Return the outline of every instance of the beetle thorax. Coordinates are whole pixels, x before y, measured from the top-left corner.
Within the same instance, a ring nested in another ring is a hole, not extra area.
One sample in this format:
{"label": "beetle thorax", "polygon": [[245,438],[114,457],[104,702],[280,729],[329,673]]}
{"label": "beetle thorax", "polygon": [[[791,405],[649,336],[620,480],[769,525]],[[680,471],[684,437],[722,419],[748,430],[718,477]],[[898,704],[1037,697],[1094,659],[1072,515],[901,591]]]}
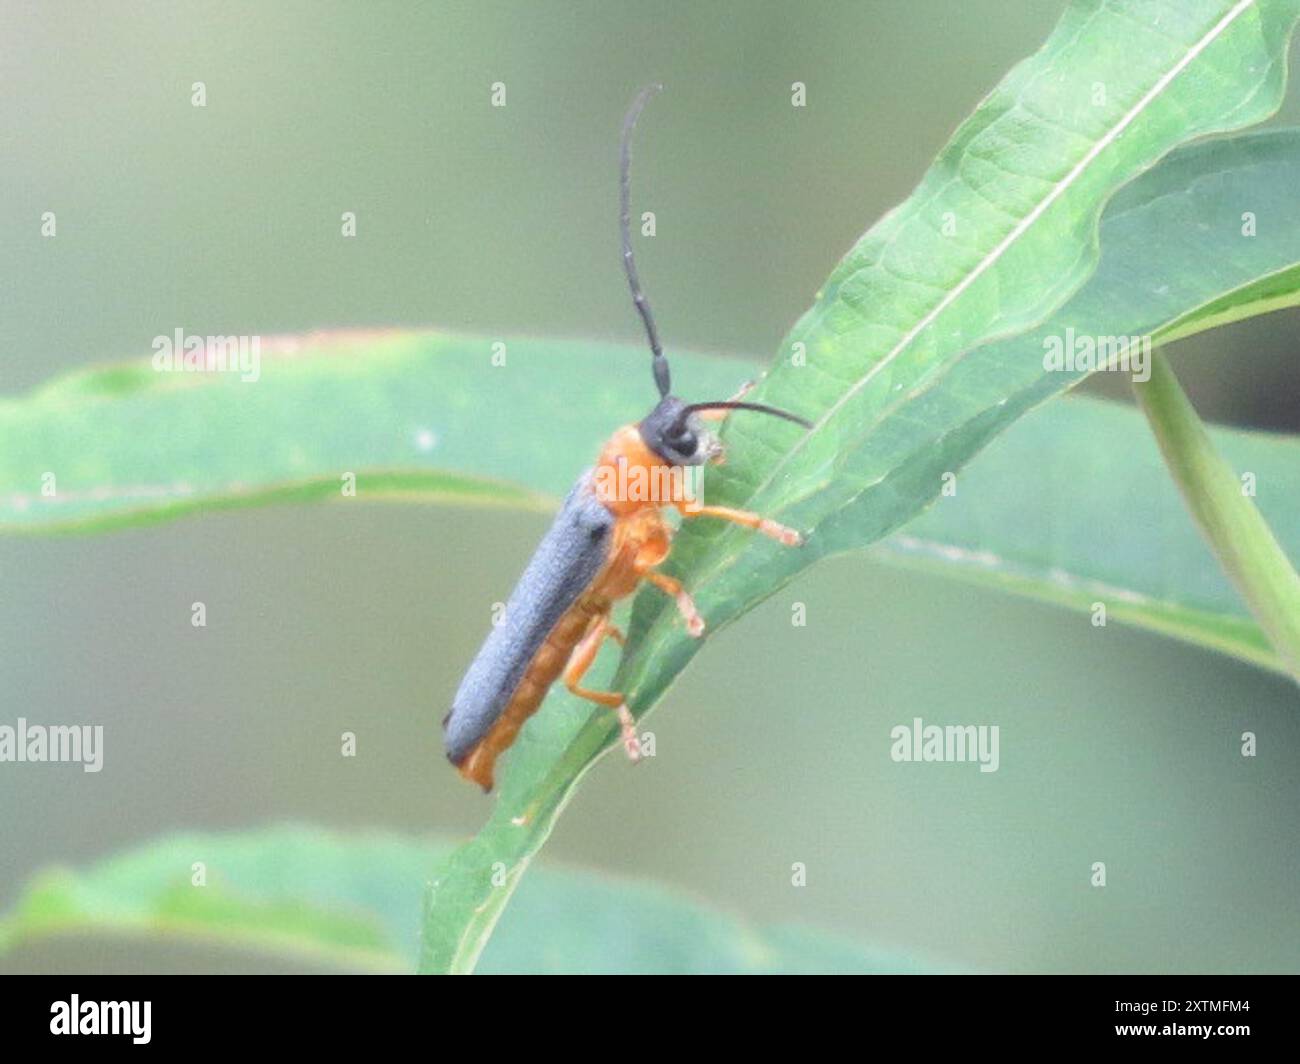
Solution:
{"label": "beetle thorax", "polygon": [[688,505],[698,500],[700,467],[675,464],[667,460],[648,446],[636,425],[621,427],[606,444],[593,472],[593,489],[599,501],[616,516],[625,517],[647,508]]}

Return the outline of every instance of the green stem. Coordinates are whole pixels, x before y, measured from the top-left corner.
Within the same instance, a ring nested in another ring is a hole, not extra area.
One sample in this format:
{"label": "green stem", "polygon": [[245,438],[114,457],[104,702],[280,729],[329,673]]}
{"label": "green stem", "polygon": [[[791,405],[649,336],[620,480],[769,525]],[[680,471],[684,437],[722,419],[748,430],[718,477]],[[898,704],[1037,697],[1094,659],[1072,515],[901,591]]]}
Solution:
{"label": "green stem", "polygon": [[1149,421],[1165,461],[1193,517],[1229,578],[1233,581],[1292,676],[1300,683],[1300,578],[1232,468],[1216,453],[1206,430],[1178,382],[1162,351],[1154,350],[1149,382],[1133,383],[1137,401]]}

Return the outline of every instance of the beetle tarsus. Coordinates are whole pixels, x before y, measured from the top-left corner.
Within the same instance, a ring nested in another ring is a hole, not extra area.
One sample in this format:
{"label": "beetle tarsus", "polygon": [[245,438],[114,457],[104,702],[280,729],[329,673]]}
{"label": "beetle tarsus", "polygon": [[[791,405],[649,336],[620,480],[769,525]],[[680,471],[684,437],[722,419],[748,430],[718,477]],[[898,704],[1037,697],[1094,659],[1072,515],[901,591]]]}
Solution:
{"label": "beetle tarsus", "polygon": [[621,729],[623,746],[629,762],[636,764],[642,759],[642,753],[640,743],[635,730],[635,721],[628,706],[624,703],[620,703],[616,710]]}
{"label": "beetle tarsus", "polygon": [[688,634],[694,638],[701,638],[705,630],[705,622],[702,616],[696,611],[693,601],[688,594],[683,591],[677,598],[678,607],[685,620]]}
{"label": "beetle tarsus", "polygon": [[796,530],[764,518],[759,526],[760,532],[776,540],[786,546],[796,547],[803,545],[804,540],[802,534]]}

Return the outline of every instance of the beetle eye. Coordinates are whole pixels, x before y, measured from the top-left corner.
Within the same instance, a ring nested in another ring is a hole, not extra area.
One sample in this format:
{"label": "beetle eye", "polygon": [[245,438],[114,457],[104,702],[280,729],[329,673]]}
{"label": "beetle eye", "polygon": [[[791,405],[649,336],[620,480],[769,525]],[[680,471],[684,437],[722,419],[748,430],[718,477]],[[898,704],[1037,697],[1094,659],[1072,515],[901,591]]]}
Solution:
{"label": "beetle eye", "polygon": [[687,427],[683,425],[670,430],[668,434],[668,440],[679,453],[686,455],[693,455],[697,449],[698,441],[696,434]]}

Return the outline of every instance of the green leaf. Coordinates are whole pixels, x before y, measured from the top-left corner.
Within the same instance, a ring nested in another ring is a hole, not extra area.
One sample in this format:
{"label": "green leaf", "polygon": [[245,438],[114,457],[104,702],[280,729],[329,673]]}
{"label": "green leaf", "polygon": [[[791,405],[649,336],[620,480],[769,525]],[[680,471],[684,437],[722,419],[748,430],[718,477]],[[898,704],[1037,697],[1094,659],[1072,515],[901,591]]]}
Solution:
{"label": "green leaf", "polygon": [[[1084,610],[1104,598],[1111,616],[1208,646],[1275,670],[1283,666],[1185,518],[1141,419],[1131,410],[1075,401],[1033,413],[996,440],[962,476],[957,498],[945,499],[874,549],[881,560],[926,568]],[[1300,303],[1300,227],[1290,225],[1293,176],[1300,167],[1300,130],[1280,130],[1206,142],[1180,150],[1117,194],[1102,221],[1103,258],[1098,272],[1071,301],[1029,336],[990,345],[967,356],[971,375],[986,362],[1021,368],[1022,377],[1006,404],[1023,411],[1055,393],[1059,382],[1037,376],[1032,365],[1045,337],[1073,328],[1078,334],[1148,334],[1161,345],[1223,324]],[[1256,473],[1262,510],[1293,555],[1300,554],[1300,517],[1287,503],[1300,488],[1296,441],[1275,435],[1214,431],[1215,446],[1239,469]],[[1253,237],[1241,233],[1245,210],[1267,222]],[[1152,245],[1168,250],[1157,258],[1142,255]]]}
{"label": "green leaf", "polygon": [[[313,828],[284,826],[233,834],[184,834],[159,840],[78,871],[57,868],[35,876],[15,909],[0,921],[0,963],[15,964],[15,952],[29,957],[54,937],[122,938],[141,943],[178,943],[207,948],[247,951],[312,968],[409,972],[415,963],[419,902],[427,870],[450,846],[381,832],[335,833]],[[541,973],[858,972],[936,970],[936,964],[891,953],[865,950],[818,932],[789,926],[760,930],[699,903],[655,887],[564,869],[542,868],[531,878],[483,959],[484,971]],[[193,886],[194,862],[203,862],[206,886]]]}
{"label": "green leaf", "polygon": [[[729,421],[729,464],[705,486],[710,503],[753,509],[810,535],[804,550],[789,550],[740,529],[692,523],[677,540],[671,563],[715,633],[820,557],[869,545],[901,527],[936,496],[942,481],[1031,406],[1068,386],[1073,375],[1045,368],[1040,337],[1086,320],[1090,334],[1146,334],[1173,319],[1160,304],[1176,300],[1156,285],[1141,288],[1125,309],[1084,303],[1023,346],[1010,340],[1050,318],[1090,277],[1098,262],[1100,213],[1115,190],[1187,138],[1260,120],[1277,108],[1283,85],[1283,59],[1297,4],[1243,3],[1073,4],[1043,50],[1018,66],[957,132],[913,195],[868,232],[835,271],[786,344],[786,354],[753,397],[816,420],[809,433],[767,418]],[[422,971],[469,970],[531,855],[540,847],[581,776],[616,737],[610,714],[596,713],[578,727],[550,698],[547,723],[513,760],[494,815],[479,836],[442,867],[431,888]],[[638,718],[649,710],[699,649],[664,596],[642,593],[636,603],[628,646],[609,688],[622,692]],[[1150,189],[1112,221],[1121,230],[1164,206]],[[1186,217],[1176,235],[1188,243],[1207,228],[1203,217]],[[492,864],[508,869],[505,887],[495,887],[483,871]],[[1180,318],[1204,304],[1200,298],[1181,302]],[[1221,298],[1229,289],[1210,287],[1206,298]],[[1132,261],[1148,265],[1147,243]]]}

